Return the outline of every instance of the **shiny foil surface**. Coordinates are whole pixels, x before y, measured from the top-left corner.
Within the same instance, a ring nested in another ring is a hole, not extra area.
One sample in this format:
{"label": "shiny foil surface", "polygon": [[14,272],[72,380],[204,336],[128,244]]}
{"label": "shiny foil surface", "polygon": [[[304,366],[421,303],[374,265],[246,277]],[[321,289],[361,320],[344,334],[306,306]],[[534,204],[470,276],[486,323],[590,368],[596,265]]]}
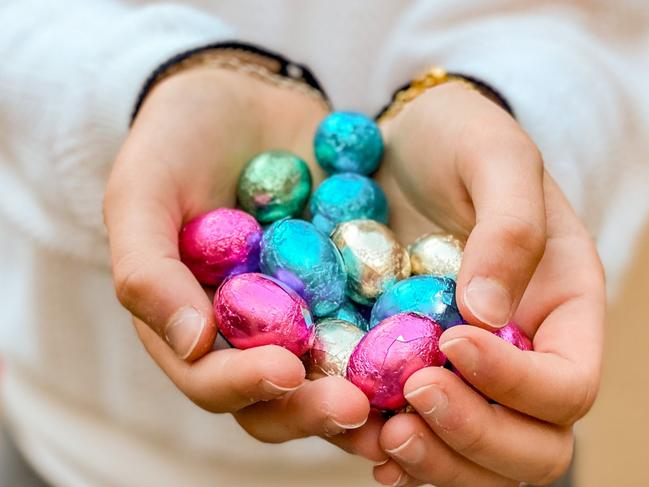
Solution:
{"label": "shiny foil surface", "polygon": [[413,244],[409,246],[409,252],[413,274],[417,274],[443,276],[447,276],[456,279],[462,260],[464,245],[461,241],[451,235],[447,234],[431,233],[416,240]]}
{"label": "shiny foil surface", "polygon": [[264,273],[273,276],[289,286],[305,299],[315,316],[326,316],[336,311],[345,301],[345,293],[347,277],[342,259],[338,251],[330,239],[309,222],[293,219],[285,219],[274,223],[264,234],[261,244],[261,268]]}
{"label": "shiny foil surface", "polygon": [[383,142],[379,128],[373,120],[363,114],[354,112],[334,112],[323,120],[317,129],[314,139],[314,150],[317,161],[327,173],[350,172],[367,175],[372,173],[378,168],[383,152]]}
{"label": "shiny foil surface", "polygon": [[455,298],[455,281],[449,277],[429,276],[414,276],[397,283],[379,297],[373,307],[370,322],[371,329],[381,321],[395,314],[408,311],[418,312],[432,318],[445,329],[463,323]]}
{"label": "shiny foil surface", "polygon": [[350,357],[346,377],[366,394],[374,408],[385,410],[398,410],[407,404],[403,394],[403,388],[408,378],[416,371],[429,366],[443,366],[447,358],[439,349],[439,339],[442,333],[442,327],[431,319],[417,313],[406,312],[391,316],[372,329],[359,343]]}
{"label": "shiny foil surface", "polygon": [[262,236],[262,229],[253,217],[240,210],[225,208],[219,208],[199,216],[188,222],[181,230],[179,236],[179,251],[181,260],[191,271],[200,283],[209,286],[216,286],[229,276],[259,270],[260,243]]}
{"label": "shiny foil surface", "polygon": [[326,318],[317,323],[314,328],[314,336],[308,359],[307,369],[312,376],[328,375],[345,376],[350,355],[365,333],[352,324],[343,320]]}
{"label": "shiny foil surface", "polygon": [[531,341],[525,333],[519,326],[512,322],[499,329],[496,329],[493,333],[509,343],[524,351],[530,351],[534,349]]}
{"label": "shiny foil surface", "polygon": [[325,234],[329,235],[338,223],[358,219],[371,219],[387,225],[388,218],[388,204],[385,194],[378,184],[369,178],[358,174],[348,173],[340,173],[325,179],[312,195],[310,206],[311,218],[314,225]]}
{"label": "shiny foil surface", "polygon": [[290,288],[270,277],[257,273],[248,273],[231,277],[224,281],[215,294],[214,307],[217,326],[227,341],[237,348],[244,349],[272,344],[284,347],[299,356],[303,355],[310,347],[312,339],[312,319],[305,301]]}
{"label": "shiny foil surface", "polygon": [[369,331],[369,320],[364,315],[362,311],[355,304],[348,300],[347,300],[340,306],[341,307],[325,319],[329,318],[343,320],[352,324],[364,332]]}
{"label": "shiny foil surface", "polygon": [[395,235],[387,226],[372,220],[352,220],[338,225],[330,237],[342,255],[348,277],[347,284],[347,295],[353,300],[361,304],[368,305],[374,302],[376,298],[400,280],[407,278],[410,274],[410,263],[408,253],[405,247],[398,242]]}
{"label": "shiny foil surface", "polygon": [[310,195],[312,184],[311,174],[306,163],[297,156],[287,151],[274,150],[262,153],[250,160],[244,168],[239,179],[237,189],[237,195],[239,206],[252,215],[261,223],[270,223],[285,217],[299,216],[302,212]]}

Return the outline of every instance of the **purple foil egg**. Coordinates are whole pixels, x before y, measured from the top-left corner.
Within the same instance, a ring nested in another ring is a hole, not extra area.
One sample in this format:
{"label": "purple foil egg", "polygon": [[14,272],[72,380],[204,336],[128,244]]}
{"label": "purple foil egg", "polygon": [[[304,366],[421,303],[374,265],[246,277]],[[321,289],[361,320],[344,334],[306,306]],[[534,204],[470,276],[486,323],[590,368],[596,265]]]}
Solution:
{"label": "purple foil egg", "polygon": [[356,347],[349,360],[347,371],[347,379],[361,389],[369,399],[372,407],[383,410],[396,410],[406,406],[406,401],[403,394],[403,388],[408,378],[416,371],[429,366],[443,366],[447,357],[439,350],[439,339],[444,329],[432,319],[415,312],[405,312],[388,317],[367,333]]}
{"label": "purple foil egg", "polygon": [[512,322],[509,322],[508,324],[501,328],[494,331],[493,333],[509,343],[524,351],[532,351],[533,347],[532,342],[519,326]]}
{"label": "purple foil egg", "polygon": [[281,346],[301,357],[310,347],[312,340],[312,319],[306,303],[300,296],[287,286],[271,277],[256,273],[246,273],[231,277],[224,281],[215,294],[214,309],[217,323],[222,334],[235,348],[244,349],[271,344]]}
{"label": "purple foil egg", "polygon": [[201,215],[188,222],[181,230],[179,237],[179,248],[181,260],[191,271],[201,284],[213,286],[218,285],[227,277],[248,272],[256,272],[259,268],[260,243],[262,236],[262,229],[255,219],[245,212],[236,209],[220,208]]}

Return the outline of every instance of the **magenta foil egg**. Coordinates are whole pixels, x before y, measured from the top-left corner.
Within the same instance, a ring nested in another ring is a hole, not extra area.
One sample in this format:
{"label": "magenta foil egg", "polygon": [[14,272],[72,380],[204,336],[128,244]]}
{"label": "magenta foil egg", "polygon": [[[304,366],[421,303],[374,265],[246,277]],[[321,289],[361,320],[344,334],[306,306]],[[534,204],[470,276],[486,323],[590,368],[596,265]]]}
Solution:
{"label": "magenta foil egg", "polygon": [[221,333],[235,348],[244,349],[271,344],[284,347],[299,356],[303,355],[310,347],[312,339],[312,319],[306,303],[299,295],[279,281],[259,273],[246,273],[231,277],[224,281],[215,294],[214,307],[217,324]]}
{"label": "magenta foil egg", "polygon": [[533,350],[532,342],[519,326],[512,322],[510,322],[505,326],[496,330],[493,333],[509,343],[524,351],[529,351]]}
{"label": "magenta foil egg", "polygon": [[412,312],[405,312],[388,317],[367,333],[359,343],[350,357],[347,369],[347,379],[357,386],[366,394],[374,408],[385,410],[397,410],[407,405],[402,391],[406,381],[416,371],[429,366],[442,366],[447,359],[439,348],[439,340],[443,331],[441,326],[426,316]]}
{"label": "magenta foil egg", "polygon": [[200,283],[211,286],[219,285],[226,277],[238,274],[257,271],[259,267],[260,243],[262,236],[262,229],[255,219],[245,212],[236,209],[220,208],[201,215],[188,222],[181,230],[179,237],[179,249],[181,260],[191,271]]}

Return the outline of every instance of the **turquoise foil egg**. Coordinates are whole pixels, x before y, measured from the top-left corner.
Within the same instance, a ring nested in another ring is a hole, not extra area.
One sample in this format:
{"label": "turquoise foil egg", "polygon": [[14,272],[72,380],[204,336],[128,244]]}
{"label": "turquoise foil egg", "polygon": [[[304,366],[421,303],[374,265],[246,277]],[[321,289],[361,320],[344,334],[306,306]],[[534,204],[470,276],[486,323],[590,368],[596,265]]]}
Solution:
{"label": "turquoise foil egg", "polygon": [[378,168],[383,152],[383,142],[379,128],[372,119],[360,113],[352,112],[334,112],[323,120],[317,129],[314,139],[314,150],[317,161],[327,173],[350,172],[368,175],[374,172]]}
{"label": "turquoise foil egg", "polygon": [[328,318],[342,320],[350,323],[365,332],[369,331],[369,322],[358,308],[350,301],[346,300],[335,312],[327,317]]}
{"label": "turquoise foil egg", "polygon": [[448,277],[422,275],[408,278],[397,283],[378,298],[372,309],[370,321],[370,329],[388,317],[404,312],[416,312],[429,317],[446,329],[464,322],[456,303],[455,296],[456,285],[454,280]]}
{"label": "turquoise foil egg", "polygon": [[313,224],[324,233],[330,234],[338,223],[358,219],[371,219],[387,225],[388,218],[388,203],[385,194],[378,184],[368,177],[352,173],[341,173],[332,176],[324,180],[311,197],[310,210]]}
{"label": "turquoise foil egg", "polygon": [[334,313],[345,301],[347,277],[342,259],[338,251],[330,239],[309,222],[295,219],[284,219],[276,222],[266,230],[261,242],[261,271],[281,281],[293,289],[305,299],[314,315],[322,317]]}

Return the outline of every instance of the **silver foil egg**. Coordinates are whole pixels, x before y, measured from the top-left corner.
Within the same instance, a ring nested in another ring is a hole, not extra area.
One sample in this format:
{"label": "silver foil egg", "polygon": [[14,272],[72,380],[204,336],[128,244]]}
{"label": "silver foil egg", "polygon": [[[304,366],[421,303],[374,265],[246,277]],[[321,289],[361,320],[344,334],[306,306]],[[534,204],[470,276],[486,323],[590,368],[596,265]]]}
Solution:
{"label": "silver foil egg", "polygon": [[344,376],[346,371],[350,356],[365,333],[348,321],[330,318],[325,318],[317,323],[313,332],[313,341],[308,358],[307,368],[312,377],[327,375]]}

